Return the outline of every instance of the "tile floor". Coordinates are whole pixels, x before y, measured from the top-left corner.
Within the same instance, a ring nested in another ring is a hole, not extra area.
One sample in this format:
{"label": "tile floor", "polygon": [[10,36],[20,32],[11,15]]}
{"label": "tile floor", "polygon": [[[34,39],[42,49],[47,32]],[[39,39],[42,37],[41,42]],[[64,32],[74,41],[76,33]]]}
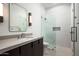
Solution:
{"label": "tile floor", "polygon": [[72,56],[73,54],[72,49],[67,47],[65,47],[57,46],[56,49],[56,56]]}
{"label": "tile floor", "polygon": [[44,47],[44,56],[55,56],[56,55],[56,51],[55,50],[57,49],[51,49]]}
{"label": "tile floor", "polygon": [[72,56],[72,52],[70,48],[62,47],[57,47],[54,49],[50,49],[46,47],[44,47],[44,56]]}

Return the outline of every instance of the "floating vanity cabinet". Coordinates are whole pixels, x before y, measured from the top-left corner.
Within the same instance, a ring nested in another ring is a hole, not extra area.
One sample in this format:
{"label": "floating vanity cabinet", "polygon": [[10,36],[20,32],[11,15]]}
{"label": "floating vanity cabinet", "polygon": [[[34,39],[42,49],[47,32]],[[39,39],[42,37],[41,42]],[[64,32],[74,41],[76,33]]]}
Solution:
{"label": "floating vanity cabinet", "polygon": [[13,49],[7,52],[5,53],[7,53],[11,56],[19,56],[20,53],[19,48],[20,47]]}
{"label": "floating vanity cabinet", "polygon": [[19,56],[19,48],[14,48],[16,49],[13,49],[9,51],[5,52],[2,54],[0,54],[0,56]]}
{"label": "floating vanity cabinet", "polygon": [[38,40],[33,42],[33,56],[43,56],[43,39],[42,38]]}
{"label": "floating vanity cabinet", "polygon": [[20,47],[21,49],[21,56],[43,56],[43,39],[42,38],[40,39],[35,41],[28,44],[24,45]]}
{"label": "floating vanity cabinet", "polygon": [[0,54],[0,56],[43,56],[43,38],[40,38],[37,40],[24,45],[18,47],[8,51],[2,54]]}
{"label": "floating vanity cabinet", "polygon": [[33,55],[33,51],[32,46],[34,44],[30,43],[25,45],[24,45],[20,47],[21,55],[22,56],[32,56]]}

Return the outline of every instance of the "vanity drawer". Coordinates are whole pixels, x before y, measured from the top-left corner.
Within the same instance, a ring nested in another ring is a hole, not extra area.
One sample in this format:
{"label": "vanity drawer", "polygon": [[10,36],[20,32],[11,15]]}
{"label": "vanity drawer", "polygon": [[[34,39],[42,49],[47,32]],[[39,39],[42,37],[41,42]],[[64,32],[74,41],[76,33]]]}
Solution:
{"label": "vanity drawer", "polygon": [[19,48],[14,48],[16,49],[13,49],[9,51],[5,52],[2,54],[0,54],[0,56],[19,56]]}

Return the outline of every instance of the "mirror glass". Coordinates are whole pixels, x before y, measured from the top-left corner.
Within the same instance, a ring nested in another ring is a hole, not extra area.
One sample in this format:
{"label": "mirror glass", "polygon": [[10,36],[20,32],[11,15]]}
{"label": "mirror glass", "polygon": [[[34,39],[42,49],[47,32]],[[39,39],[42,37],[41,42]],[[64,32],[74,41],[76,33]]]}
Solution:
{"label": "mirror glass", "polygon": [[28,19],[27,14],[27,10],[18,4],[14,3],[10,3],[9,6],[10,7],[9,10],[10,14],[9,12],[10,23],[9,21],[10,25],[9,30],[11,32],[25,32],[27,30],[28,24],[27,17]]}

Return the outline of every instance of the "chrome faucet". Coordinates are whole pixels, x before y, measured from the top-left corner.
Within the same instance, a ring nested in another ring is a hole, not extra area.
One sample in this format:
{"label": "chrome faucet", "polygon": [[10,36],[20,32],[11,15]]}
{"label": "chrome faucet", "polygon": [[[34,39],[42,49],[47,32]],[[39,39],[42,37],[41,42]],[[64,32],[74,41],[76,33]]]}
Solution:
{"label": "chrome faucet", "polygon": [[23,38],[23,34],[24,36],[23,32],[22,34],[18,35],[18,39]]}
{"label": "chrome faucet", "polygon": [[24,34],[22,32],[21,37],[22,39],[24,35]]}

